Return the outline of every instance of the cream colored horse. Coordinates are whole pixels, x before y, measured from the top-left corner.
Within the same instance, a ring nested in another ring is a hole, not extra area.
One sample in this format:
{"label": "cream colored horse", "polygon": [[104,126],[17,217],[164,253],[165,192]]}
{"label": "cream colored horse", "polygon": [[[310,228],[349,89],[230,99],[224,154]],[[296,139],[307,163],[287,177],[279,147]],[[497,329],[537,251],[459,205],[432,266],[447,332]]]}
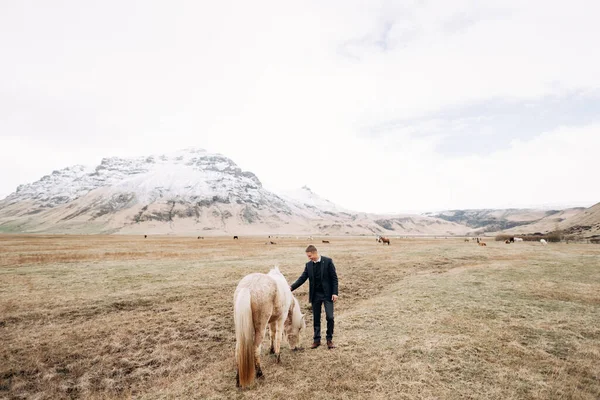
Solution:
{"label": "cream colored horse", "polygon": [[255,378],[263,376],[260,363],[261,347],[266,331],[267,324],[269,326],[271,346],[270,352],[276,356],[277,363],[280,363],[280,345],[285,332],[291,349],[296,349],[299,341],[300,331],[305,328],[304,316],[301,312],[299,304],[293,295],[286,280],[276,266],[268,274],[254,273],[247,275],[239,282],[234,295],[234,319],[236,335],[236,360],[237,368],[236,383],[238,387],[245,387],[251,384]]}

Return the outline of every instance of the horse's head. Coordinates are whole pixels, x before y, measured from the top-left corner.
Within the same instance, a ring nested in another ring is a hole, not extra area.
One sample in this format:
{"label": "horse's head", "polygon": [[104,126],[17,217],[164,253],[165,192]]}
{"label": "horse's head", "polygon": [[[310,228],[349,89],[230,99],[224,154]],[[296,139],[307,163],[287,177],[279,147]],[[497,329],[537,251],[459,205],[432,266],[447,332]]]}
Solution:
{"label": "horse's head", "polygon": [[285,332],[289,345],[292,350],[296,350],[300,341],[300,335],[302,330],[306,328],[306,324],[304,316],[301,312],[300,306],[296,298],[294,296],[292,307],[291,305],[290,310],[284,326]]}

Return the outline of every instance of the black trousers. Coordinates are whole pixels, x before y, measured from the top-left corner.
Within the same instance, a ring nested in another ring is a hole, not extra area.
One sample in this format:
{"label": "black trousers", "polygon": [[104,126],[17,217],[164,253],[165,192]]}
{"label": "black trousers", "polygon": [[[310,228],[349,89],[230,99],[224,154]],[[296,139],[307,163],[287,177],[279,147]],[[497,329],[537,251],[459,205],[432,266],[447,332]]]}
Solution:
{"label": "black trousers", "polygon": [[326,340],[332,340],[334,328],[334,311],[333,302],[330,297],[328,300],[322,292],[318,292],[314,294],[312,305],[314,328],[314,341],[318,343],[321,339],[321,313],[322,305],[324,305],[327,323]]}

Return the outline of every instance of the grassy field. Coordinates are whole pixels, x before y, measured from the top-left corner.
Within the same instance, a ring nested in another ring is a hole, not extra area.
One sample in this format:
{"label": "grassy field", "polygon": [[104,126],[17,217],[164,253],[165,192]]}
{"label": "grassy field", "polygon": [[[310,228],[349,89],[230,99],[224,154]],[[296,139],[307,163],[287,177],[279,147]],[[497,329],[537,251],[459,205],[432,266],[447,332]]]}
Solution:
{"label": "grassy field", "polygon": [[584,244],[501,243],[489,239],[487,248],[459,239],[392,239],[391,247],[377,244],[373,238],[330,238],[331,244],[315,243],[322,254],[333,257],[340,281],[340,298],[336,305],[335,350],[307,349],[312,340],[312,319],[307,302],[308,283],[295,292],[307,314],[307,330],[303,336],[304,351],[293,353],[284,345],[279,366],[267,354],[262,358],[265,378],[244,392],[235,388],[234,342],[232,296],[238,281],[249,272],[266,272],[277,264],[290,283],[302,273],[308,241],[292,238],[276,238],[277,245],[265,245],[267,238],[218,238],[106,236],[52,236],[0,235],[0,399],[124,399],[316,399],[600,399],[600,245]]}

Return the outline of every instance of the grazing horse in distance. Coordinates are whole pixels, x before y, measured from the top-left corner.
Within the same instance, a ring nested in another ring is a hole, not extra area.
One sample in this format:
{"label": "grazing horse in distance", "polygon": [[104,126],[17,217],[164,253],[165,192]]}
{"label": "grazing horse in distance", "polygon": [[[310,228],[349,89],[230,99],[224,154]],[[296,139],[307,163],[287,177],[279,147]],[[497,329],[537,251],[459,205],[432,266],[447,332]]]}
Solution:
{"label": "grazing horse in distance", "polygon": [[233,236],[233,239],[239,239],[239,237],[237,236]]}
{"label": "grazing horse in distance", "polygon": [[382,244],[386,244],[386,242],[389,246],[390,244],[390,239],[386,237],[380,236],[380,241]]}
{"label": "grazing horse in distance", "polygon": [[268,324],[270,335],[270,353],[276,355],[276,362],[280,363],[280,349],[281,341],[285,333],[288,343],[293,350],[297,349],[301,330],[305,328],[305,321],[298,302],[292,294],[288,282],[276,266],[268,274],[252,273],[244,277],[237,286],[234,296],[234,318],[236,341],[235,357],[237,366],[236,383],[237,387],[248,387],[255,379],[263,376],[260,363],[261,347]]}
{"label": "grazing horse in distance", "polygon": [[330,243],[330,241],[326,240],[322,240],[322,243]]}

